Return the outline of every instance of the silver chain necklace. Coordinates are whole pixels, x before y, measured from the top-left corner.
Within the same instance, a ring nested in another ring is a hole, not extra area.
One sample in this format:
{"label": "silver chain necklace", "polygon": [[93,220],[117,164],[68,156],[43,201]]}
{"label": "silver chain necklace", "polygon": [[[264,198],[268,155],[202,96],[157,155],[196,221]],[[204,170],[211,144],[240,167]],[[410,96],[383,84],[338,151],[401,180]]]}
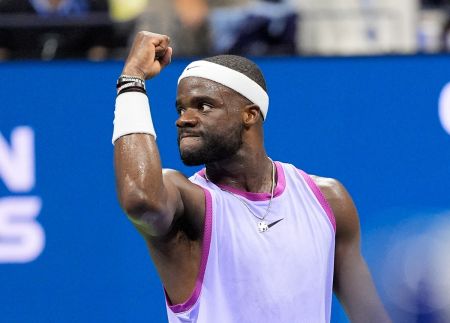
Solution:
{"label": "silver chain necklace", "polygon": [[[221,190],[230,194],[234,197],[238,199],[249,211],[252,215],[258,219],[257,226],[259,232],[261,233],[265,232],[269,229],[269,225],[265,220],[270,211],[274,194],[275,182],[275,165],[273,161],[269,158],[271,160],[272,166],[272,177],[271,190],[271,194],[268,207],[267,208],[264,215],[261,217],[255,214],[251,209],[247,202],[235,194],[219,186],[218,186]],[[210,182],[211,182],[207,175],[205,169],[205,179]]]}

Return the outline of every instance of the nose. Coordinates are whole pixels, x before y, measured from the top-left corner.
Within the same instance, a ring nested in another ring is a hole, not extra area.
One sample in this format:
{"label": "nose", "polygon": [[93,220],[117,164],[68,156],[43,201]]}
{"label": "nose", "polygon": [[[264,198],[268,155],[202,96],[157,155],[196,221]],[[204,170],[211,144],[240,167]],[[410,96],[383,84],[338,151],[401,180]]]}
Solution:
{"label": "nose", "polygon": [[189,127],[195,127],[198,123],[198,117],[196,116],[195,109],[187,108],[184,113],[179,116],[179,117],[176,121],[176,125],[178,128]]}

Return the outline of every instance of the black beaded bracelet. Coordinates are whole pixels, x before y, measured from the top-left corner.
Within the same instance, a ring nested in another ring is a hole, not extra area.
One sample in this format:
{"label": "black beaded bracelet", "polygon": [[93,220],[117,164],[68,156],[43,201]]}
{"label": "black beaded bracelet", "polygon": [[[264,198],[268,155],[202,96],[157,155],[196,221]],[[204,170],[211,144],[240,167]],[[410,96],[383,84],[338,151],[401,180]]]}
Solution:
{"label": "black beaded bracelet", "polygon": [[122,75],[118,78],[116,85],[117,88],[126,83],[135,82],[140,83],[145,89],[145,80],[141,78],[132,76]]}
{"label": "black beaded bracelet", "polygon": [[130,91],[140,92],[146,94],[146,90],[144,85],[143,85],[139,82],[130,82],[122,84],[120,87],[117,88],[117,95],[119,95],[126,92],[132,92]]}
{"label": "black beaded bracelet", "polygon": [[120,95],[121,94],[129,92],[138,92],[142,93],[146,95],[147,93],[146,91],[141,88],[131,87],[129,88],[127,88],[119,92],[116,97]]}

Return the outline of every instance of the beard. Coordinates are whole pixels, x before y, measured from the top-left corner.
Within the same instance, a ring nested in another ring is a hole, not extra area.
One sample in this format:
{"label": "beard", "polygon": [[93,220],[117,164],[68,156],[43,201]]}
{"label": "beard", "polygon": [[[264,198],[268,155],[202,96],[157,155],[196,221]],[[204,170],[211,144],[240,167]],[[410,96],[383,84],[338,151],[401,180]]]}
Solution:
{"label": "beard", "polygon": [[207,134],[202,134],[201,138],[204,143],[199,147],[194,149],[186,148],[181,150],[180,141],[180,136],[178,136],[178,145],[181,159],[186,166],[196,166],[218,161],[232,157],[242,146],[243,125],[239,123],[239,126],[233,129],[228,131],[226,135],[213,131]]}

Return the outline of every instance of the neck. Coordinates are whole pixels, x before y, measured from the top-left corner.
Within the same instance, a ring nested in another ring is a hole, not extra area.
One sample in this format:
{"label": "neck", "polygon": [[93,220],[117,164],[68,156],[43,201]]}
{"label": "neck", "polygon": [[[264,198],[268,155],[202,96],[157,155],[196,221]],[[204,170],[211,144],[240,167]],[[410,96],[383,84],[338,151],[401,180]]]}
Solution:
{"label": "neck", "polygon": [[245,156],[240,155],[239,153],[229,159],[206,164],[206,170],[207,178],[215,184],[228,186],[245,191],[258,193],[261,192],[271,192],[272,186],[272,180],[273,166],[271,160],[263,149],[260,153],[245,154]]}

